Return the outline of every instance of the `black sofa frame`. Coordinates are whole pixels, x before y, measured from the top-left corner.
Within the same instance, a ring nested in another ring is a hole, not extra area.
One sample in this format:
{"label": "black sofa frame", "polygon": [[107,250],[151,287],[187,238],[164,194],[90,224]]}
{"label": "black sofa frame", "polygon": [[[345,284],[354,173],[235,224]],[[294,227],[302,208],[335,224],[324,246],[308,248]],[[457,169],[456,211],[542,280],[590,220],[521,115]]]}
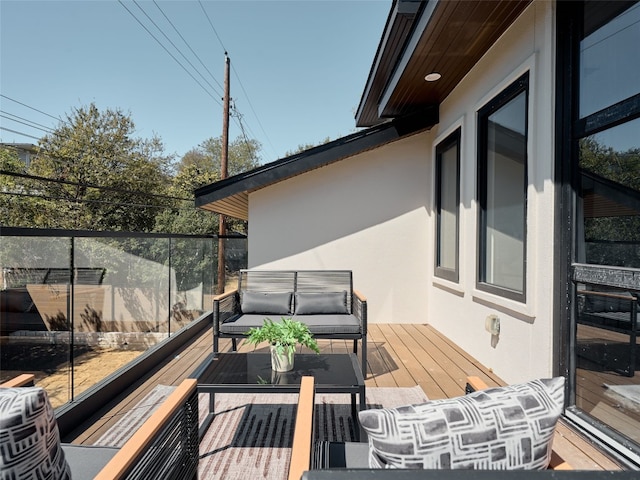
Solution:
{"label": "black sofa frame", "polygon": [[[309,325],[312,334],[318,339],[334,339],[353,340],[353,353],[358,354],[358,341],[361,341],[361,362],[363,375],[366,379],[367,351],[367,299],[353,288],[353,276],[351,271],[345,270],[255,270],[247,269],[239,271],[238,287],[213,298],[213,355],[219,354],[219,338],[232,338],[232,351],[237,351],[237,340],[245,337],[245,333],[225,331],[224,323],[231,324],[244,314],[241,309],[241,298],[244,291],[271,293],[295,292],[304,293],[332,293],[346,291],[348,315],[355,317],[359,325],[356,332],[351,328],[342,330],[336,329],[328,334],[323,325]],[[305,321],[305,315],[290,315],[296,320]]]}

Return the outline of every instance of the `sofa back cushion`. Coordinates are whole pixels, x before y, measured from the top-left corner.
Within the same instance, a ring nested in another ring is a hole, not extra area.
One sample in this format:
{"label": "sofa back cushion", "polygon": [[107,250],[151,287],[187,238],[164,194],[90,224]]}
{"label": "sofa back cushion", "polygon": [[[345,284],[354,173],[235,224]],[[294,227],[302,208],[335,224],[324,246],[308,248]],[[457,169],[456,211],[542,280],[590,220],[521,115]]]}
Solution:
{"label": "sofa back cushion", "polygon": [[0,469],[3,479],[34,478],[46,480],[67,480],[71,478],[71,473],[61,446],[59,432],[53,409],[45,391],[39,387],[19,387],[15,388],[0,388]]}
{"label": "sofa back cushion", "polygon": [[372,468],[477,469],[546,469],[550,462],[555,425],[563,410],[564,402],[564,377],[541,379],[522,384],[479,391],[462,397],[428,402],[424,404],[386,409],[365,410],[359,413],[360,423],[369,436],[369,463]]}
{"label": "sofa back cushion", "polygon": [[291,308],[292,292],[278,293],[265,292],[243,291],[241,294],[241,307],[242,313],[249,314],[263,314],[267,315],[271,314],[286,315],[291,314]]}

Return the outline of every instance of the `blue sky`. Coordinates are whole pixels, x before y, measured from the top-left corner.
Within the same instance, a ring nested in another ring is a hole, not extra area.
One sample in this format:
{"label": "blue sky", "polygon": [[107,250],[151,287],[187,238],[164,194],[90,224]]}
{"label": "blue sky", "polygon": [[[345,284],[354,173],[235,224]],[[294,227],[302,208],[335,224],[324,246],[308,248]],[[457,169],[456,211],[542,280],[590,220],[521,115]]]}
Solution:
{"label": "blue sky", "polygon": [[[341,0],[237,1],[193,0],[171,1],[156,0],[60,1],[0,0],[0,125],[1,142],[38,143],[32,138],[9,130],[36,137],[46,134],[41,129],[54,128],[58,122],[50,116],[63,118],[74,109],[94,102],[100,109],[119,109],[133,117],[137,137],[148,138],[156,134],[163,140],[167,153],[182,155],[206,139],[222,134],[222,91],[225,48],[231,60],[231,95],[248,137],[256,139],[262,144],[262,163],[278,159],[301,144],[315,144],[355,132],[354,116],[390,9],[391,0]],[[184,70],[137,21],[137,17],[183,66]],[[189,60],[185,60],[142,11],[152,19]],[[230,138],[242,135],[237,121],[231,121]]]}

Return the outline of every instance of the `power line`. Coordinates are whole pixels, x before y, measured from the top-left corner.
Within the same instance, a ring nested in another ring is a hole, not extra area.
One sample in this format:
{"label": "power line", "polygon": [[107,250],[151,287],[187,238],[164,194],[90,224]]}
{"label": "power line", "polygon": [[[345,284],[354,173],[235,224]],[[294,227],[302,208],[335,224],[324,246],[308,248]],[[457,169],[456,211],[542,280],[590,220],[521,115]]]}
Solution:
{"label": "power line", "polygon": [[224,88],[207,67],[205,64],[179,31],[173,23],[168,17],[155,0],[153,2],[165,18],[167,21],[189,49],[191,52],[198,60],[203,67],[220,88],[222,91]]}
{"label": "power line", "polygon": [[138,8],[155,27],[191,67],[214,92],[219,93],[216,89],[201,73],[178,47],[173,42],[163,30],[147,13],[139,4],[136,0],[133,0],[133,2]]}
{"label": "power line", "polygon": [[31,138],[36,140],[40,140],[40,138],[21,132],[4,127],[0,126],[0,130],[3,130],[20,135],[26,137]]}
{"label": "power line", "polygon": [[147,193],[142,193],[138,191],[134,191],[113,187],[96,185],[94,184],[74,182],[66,180],[55,179],[28,174],[8,171],[6,170],[0,170],[0,175],[23,178],[27,179],[47,182],[67,185],[71,186],[96,189],[128,194],[139,195],[143,194],[146,196],[167,199],[185,201],[191,201],[191,198],[177,197],[168,195],[164,195]]}
{"label": "power line", "polygon": [[[37,128],[41,130],[45,129],[50,132],[53,132],[54,130],[47,126],[27,119],[25,118],[0,109],[0,113],[2,113],[29,123],[35,126],[32,128],[41,127],[43,128]],[[13,120],[12,118],[8,118],[9,120]]]}
{"label": "power line", "polygon": [[[21,117],[0,110],[0,118],[4,118],[13,122],[25,125],[31,128],[42,131],[46,133],[53,133],[53,130],[45,126],[40,126],[45,128],[40,128],[39,124],[30,121]],[[16,118],[21,119],[16,121]]]}
{"label": "power line", "polygon": [[224,45],[213,24],[203,5],[201,0],[198,1],[198,2],[203,12],[219,42],[225,54],[227,54],[228,51]]}
{"label": "power line", "polygon": [[246,98],[250,108],[260,128],[268,142],[274,153],[277,155],[275,148],[272,143],[261,122],[250,100],[249,96],[244,87],[240,79],[239,75],[235,69],[233,63],[231,66],[237,79],[241,89],[243,92]]}
{"label": "power line", "polygon": [[192,73],[188,71],[180,61],[165,47],[162,43],[136,16],[133,12],[126,7],[122,0],[117,0],[120,4],[142,27],[171,57],[202,89],[208,95],[217,103],[222,106],[221,102],[212,95]]}
{"label": "power line", "polygon": [[[270,139],[261,123],[257,114],[255,110],[252,105],[248,95],[233,64],[232,63],[231,67],[246,98],[250,108],[267,140],[267,141],[275,153],[275,149],[272,144]],[[220,36],[215,28],[211,19],[205,9],[203,4],[201,0],[199,0],[199,4],[207,20],[226,55],[228,51],[225,46]],[[243,135],[246,140],[246,134],[243,127],[240,123],[236,122],[241,130]],[[255,133],[253,136],[255,137]]]}
{"label": "power line", "polygon": [[1,191],[0,189],[0,195],[8,195],[21,197],[38,198],[53,201],[64,201],[72,203],[82,203],[105,204],[116,206],[147,208],[152,208],[179,211],[177,210],[192,211],[194,208],[168,206],[166,205],[143,204],[116,202],[109,200],[83,199],[79,201],[63,197],[56,197],[48,195],[30,193],[14,192]]}
{"label": "power line", "polygon": [[40,110],[26,104],[2,94],[0,94],[0,98],[1,97],[16,103],[30,109],[59,121],[64,123],[68,123],[68,122],[58,117],[56,117]]}

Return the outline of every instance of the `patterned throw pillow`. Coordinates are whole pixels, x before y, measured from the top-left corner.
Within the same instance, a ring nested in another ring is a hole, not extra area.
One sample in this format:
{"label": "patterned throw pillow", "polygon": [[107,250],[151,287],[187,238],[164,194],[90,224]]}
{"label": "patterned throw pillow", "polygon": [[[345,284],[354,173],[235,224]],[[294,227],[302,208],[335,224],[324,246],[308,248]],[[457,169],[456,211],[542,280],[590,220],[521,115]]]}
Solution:
{"label": "patterned throw pillow", "polygon": [[479,391],[462,397],[428,402],[424,404],[386,409],[365,410],[359,413],[359,419],[369,438],[369,465],[373,468],[475,469],[545,469],[549,464],[555,425],[563,410],[564,396],[564,377],[541,379],[522,384]]}
{"label": "patterned throw pillow", "polygon": [[2,479],[34,478],[46,480],[71,480],[71,473],[60,444],[59,432],[53,409],[45,391],[39,387],[21,387],[17,388],[0,388],[0,470]]}

